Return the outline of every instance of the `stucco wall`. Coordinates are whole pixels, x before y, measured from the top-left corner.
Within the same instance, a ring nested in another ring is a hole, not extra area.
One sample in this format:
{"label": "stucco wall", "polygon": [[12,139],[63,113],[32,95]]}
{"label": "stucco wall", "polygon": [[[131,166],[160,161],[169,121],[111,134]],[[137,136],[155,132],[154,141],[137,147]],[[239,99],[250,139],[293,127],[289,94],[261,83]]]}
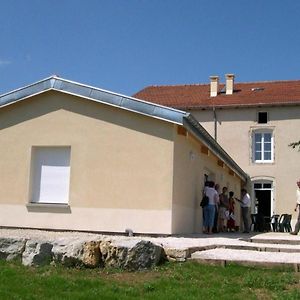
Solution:
{"label": "stucco wall", "polygon": [[[293,213],[294,220],[297,217],[293,210],[295,203],[296,179],[300,177],[300,173],[299,169],[300,163],[300,153],[287,146],[293,141],[298,141],[300,137],[299,133],[300,123],[300,106],[284,106],[280,107],[247,108],[223,109],[217,109],[217,140],[223,147],[253,180],[265,179],[273,181],[274,185],[273,195],[274,199],[273,205],[274,213],[280,214],[285,213]],[[269,164],[254,164],[251,158],[251,131],[260,128],[269,128],[273,130],[274,134],[274,147],[275,159],[273,163]],[[213,115],[212,111],[193,111],[193,113],[203,126],[214,136],[214,130]],[[269,120],[268,124],[257,124],[257,114],[260,110],[268,112]]]}
{"label": "stucco wall", "polygon": [[[202,232],[202,210],[200,206],[204,184],[204,174],[209,175],[209,180],[213,180],[221,186],[219,187],[227,186],[229,191],[234,191],[236,196],[239,196],[241,185],[241,181],[238,177],[230,175],[227,166],[221,167],[218,164],[218,159],[210,151],[208,155],[201,152],[201,143],[196,140],[190,135],[184,136],[174,132],[174,175],[173,202],[172,233],[188,233],[193,232],[197,233]],[[240,225],[240,213],[239,206],[236,204],[236,224]]]}
{"label": "stucco wall", "polygon": [[[106,231],[124,231],[127,227],[137,232],[158,233],[171,233],[171,212],[173,161],[173,125],[165,122],[73,96],[51,91],[33,97],[24,101],[4,107],[0,109],[0,225],[64,229],[72,229]],[[30,200],[30,165],[32,146],[71,146],[71,166],[69,202],[71,213],[54,212],[28,209],[26,205]]]}

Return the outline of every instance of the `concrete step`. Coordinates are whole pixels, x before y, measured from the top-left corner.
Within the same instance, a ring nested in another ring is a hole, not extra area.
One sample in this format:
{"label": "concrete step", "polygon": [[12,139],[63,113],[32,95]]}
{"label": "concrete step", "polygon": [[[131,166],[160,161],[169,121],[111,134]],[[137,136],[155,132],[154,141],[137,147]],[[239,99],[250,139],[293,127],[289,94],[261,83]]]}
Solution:
{"label": "concrete step", "polygon": [[164,248],[166,256],[167,256],[168,260],[173,261],[184,261],[190,258],[194,252],[202,252],[207,250],[220,249],[245,250],[261,252],[270,252],[293,253],[300,253],[300,245],[273,244],[269,243],[264,244],[262,243],[257,243],[249,242],[238,240],[232,240],[234,241],[227,240],[226,242],[216,241],[215,243],[207,244],[203,246],[186,247],[174,248],[167,248],[169,247]]}
{"label": "concrete step", "polygon": [[248,240],[249,242],[256,243],[273,244],[277,244],[294,245],[300,245],[300,238],[299,240],[297,239],[291,240],[293,239],[273,239],[267,238],[269,239],[259,238],[252,238]]}
{"label": "concrete step", "polygon": [[269,244],[262,244],[262,246],[259,245],[259,243],[255,245],[248,244],[250,245],[219,245],[214,248],[219,248],[237,250],[246,250],[264,252],[274,252],[293,253],[300,253],[300,247],[299,247],[292,245]]}
{"label": "concrete step", "polygon": [[300,253],[282,252],[277,252],[246,250],[240,250],[224,248],[216,248],[211,250],[199,251],[195,252],[191,254],[190,260],[198,262],[204,264],[210,264],[226,266],[226,264],[230,263],[234,263],[242,265],[253,266],[257,266],[272,267],[279,266],[291,268],[298,272],[300,271]]}
{"label": "concrete step", "polygon": [[271,232],[270,233],[266,233],[253,236],[249,237],[250,238],[242,239],[253,243],[276,244],[295,245],[300,245],[300,234],[298,235],[291,235],[287,233],[283,233],[275,232],[277,233]]}

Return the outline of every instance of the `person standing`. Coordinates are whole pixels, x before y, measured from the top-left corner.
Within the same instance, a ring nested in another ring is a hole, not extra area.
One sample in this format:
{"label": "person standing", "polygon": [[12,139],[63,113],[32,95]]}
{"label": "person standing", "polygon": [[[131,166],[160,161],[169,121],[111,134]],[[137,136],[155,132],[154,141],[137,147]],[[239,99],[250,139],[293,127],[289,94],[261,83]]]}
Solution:
{"label": "person standing", "polygon": [[296,206],[294,210],[297,211],[298,208],[298,214],[297,221],[295,226],[295,230],[289,234],[296,235],[297,235],[300,229],[300,179],[299,179],[296,184],[297,184],[297,188],[298,187],[296,191]]}
{"label": "person standing", "polygon": [[219,197],[219,201],[218,218],[218,230],[219,232],[223,232],[226,231],[226,227],[225,220],[227,220],[226,217],[226,211],[230,210],[229,209],[229,200],[227,195],[227,191],[228,191],[227,187],[223,187],[222,190],[222,192]]}
{"label": "person standing", "polygon": [[206,195],[209,199],[209,203],[203,208],[204,212],[204,220],[203,233],[210,234],[212,234],[212,232],[216,210],[216,205],[217,205],[219,201],[219,197],[218,193],[215,189],[214,186],[214,182],[209,182],[209,186],[205,188],[205,193]]}
{"label": "person standing", "polygon": [[[219,200],[218,202],[215,206],[215,214],[213,227],[212,232],[214,233],[218,233],[218,223],[219,207]],[[214,187],[217,192],[219,198],[220,192],[220,186],[217,182]]]}
{"label": "person standing", "polygon": [[229,193],[229,212],[227,224],[227,228],[230,232],[235,231],[235,224],[234,207],[235,203],[234,202],[234,193],[235,192],[231,191]]}
{"label": "person standing", "polygon": [[250,229],[250,225],[249,216],[250,216],[251,200],[250,195],[248,194],[246,189],[242,189],[241,191],[241,195],[242,199],[240,200],[236,198],[235,199],[240,202],[242,214],[242,218],[244,226],[244,230],[243,233],[249,233]]}

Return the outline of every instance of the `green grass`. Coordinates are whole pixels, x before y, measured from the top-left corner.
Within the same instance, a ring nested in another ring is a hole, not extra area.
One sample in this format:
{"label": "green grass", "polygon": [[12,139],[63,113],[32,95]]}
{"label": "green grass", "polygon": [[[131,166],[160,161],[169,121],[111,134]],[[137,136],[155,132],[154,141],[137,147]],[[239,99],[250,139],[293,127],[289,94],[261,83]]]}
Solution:
{"label": "green grass", "polygon": [[181,263],[169,263],[151,270],[140,272],[130,272],[118,270],[98,269],[72,269],[47,266],[39,268],[29,268],[13,262],[0,261],[0,299],[123,299],[231,299],[286,299],[300,299],[300,274],[280,269],[265,269],[230,265],[225,268],[213,266],[204,266],[193,262]]}

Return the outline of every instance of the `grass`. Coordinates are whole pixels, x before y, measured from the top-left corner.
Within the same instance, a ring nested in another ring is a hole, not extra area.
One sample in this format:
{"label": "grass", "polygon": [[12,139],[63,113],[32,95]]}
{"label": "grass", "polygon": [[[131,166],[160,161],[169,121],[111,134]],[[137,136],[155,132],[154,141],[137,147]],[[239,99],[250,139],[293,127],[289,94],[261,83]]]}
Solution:
{"label": "grass", "polygon": [[20,263],[0,261],[0,299],[123,299],[228,299],[232,300],[237,299],[300,299],[300,274],[281,269],[265,269],[230,265],[225,268],[214,266],[205,266],[190,262],[182,263],[169,263],[151,270],[140,272],[130,272],[118,270],[98,269],[72,269],[47,266],[39,268],[24,267]]}

